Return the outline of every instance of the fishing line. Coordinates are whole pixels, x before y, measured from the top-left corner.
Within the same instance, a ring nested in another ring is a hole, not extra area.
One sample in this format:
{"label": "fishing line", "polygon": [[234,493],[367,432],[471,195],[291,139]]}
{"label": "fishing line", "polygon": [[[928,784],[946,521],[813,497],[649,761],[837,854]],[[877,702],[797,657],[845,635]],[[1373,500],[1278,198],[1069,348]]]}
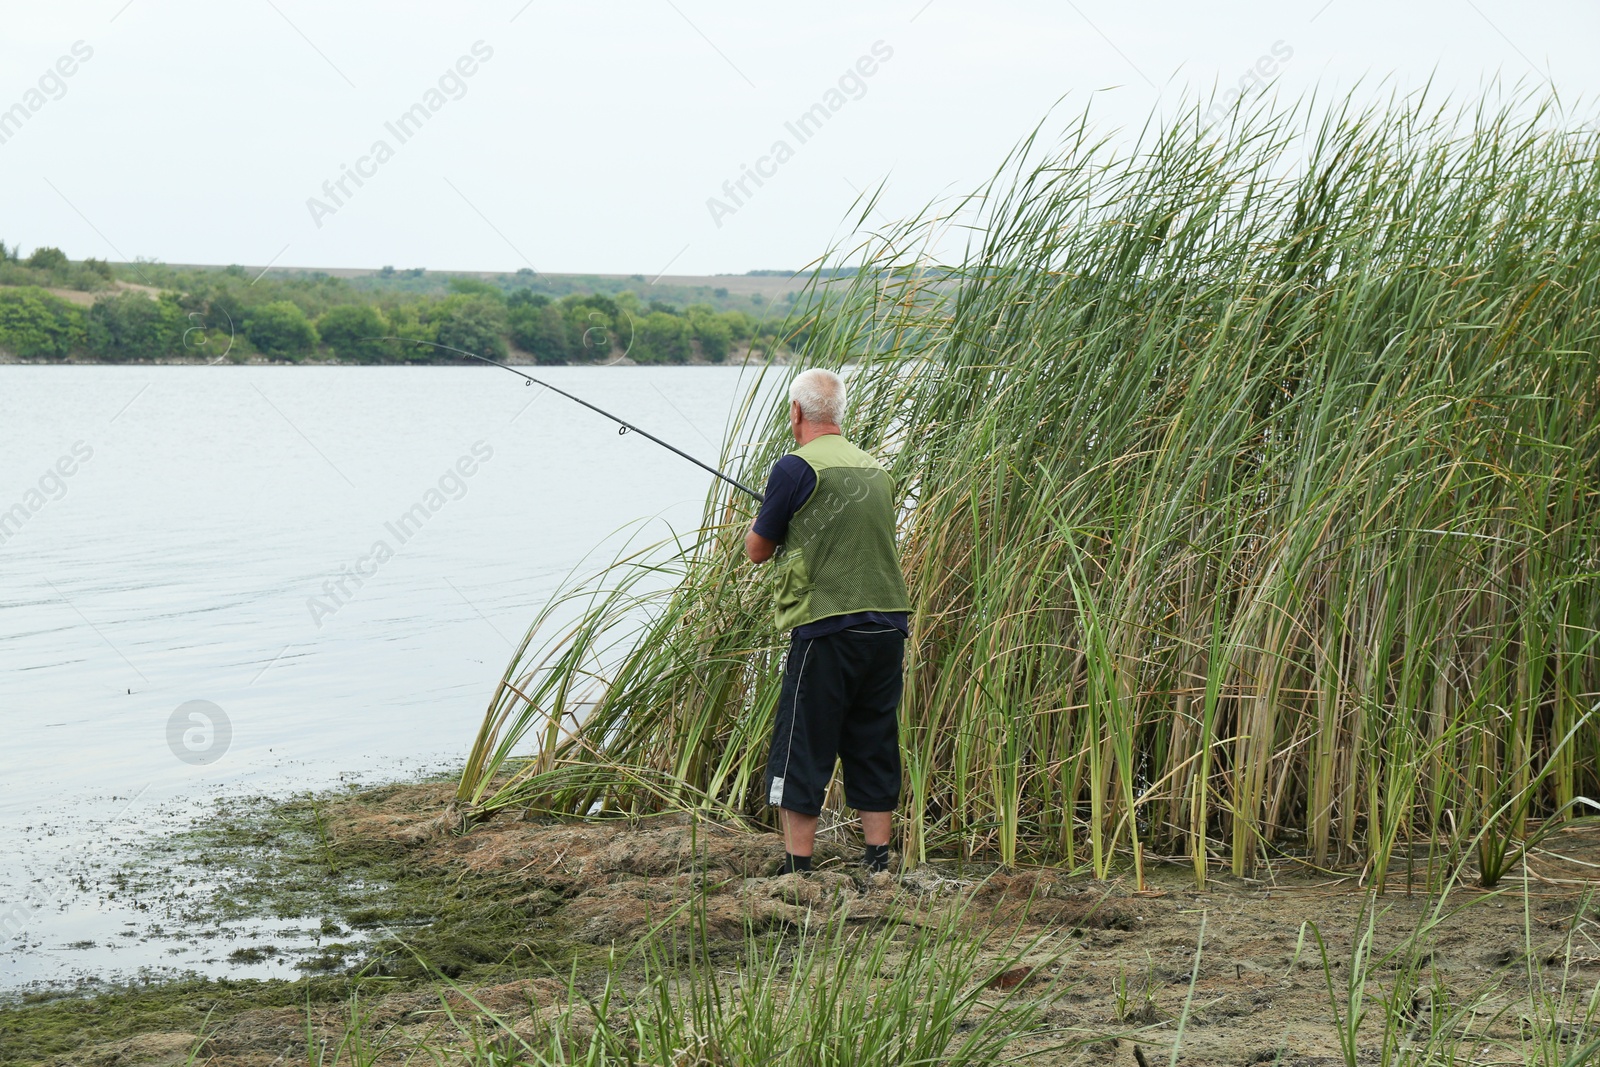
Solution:
{"label": "fishing line", "polygon": [[760,503],[764,500],[763,495],[730,476],[633,424],[587,401],[513,367],[478,354],[451,346],[418,339],[384,336],[361,339],[392,340],[413,344],[426,345],[454,352],[509,371],[526,379],[529,385],[539,385],[594,411],[620,425],[619,434],[625,434],[631,431],[673,452],[747,494]]}

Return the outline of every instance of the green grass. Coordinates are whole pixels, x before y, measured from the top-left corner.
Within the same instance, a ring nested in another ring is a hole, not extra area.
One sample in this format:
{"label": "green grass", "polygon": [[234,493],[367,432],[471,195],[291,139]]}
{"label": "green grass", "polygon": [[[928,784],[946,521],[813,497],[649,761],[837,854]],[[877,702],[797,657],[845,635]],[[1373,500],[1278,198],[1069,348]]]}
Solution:
{"label": "green grass", "polygon": [[[527,1037],[489,1012],[490,1026],[475,1048],[483,1064],[556,1065],[655,1064],[890,1065],[993,1063],[1019,1037],[1045,1032],[1040,1016],[1053,999],[1057,982],[1043,977],[1039,987],[992,991],[987,980],[1026,959],[1042,976],[1061,950],[1015,937],[997,950],[969,931],[971,917],[959,910],[930,924],[901,915],[863,927],[824,921],[777,940],[748,934],[743,958],[730,965],[715,954],[702,926],[691,933],[686,945],[653,934],[613,958],[596,992],[583,993],[574,977],[564,1005]],[[1051,1040],[1033,1053],[1062,1045]]]}
{"label": "green grass", "polygon": [[[1380,888],[1401,845],[1432,842],[1422,877],[1438,887],[1470,870],[1492,885],[1531,822],[1564,815],[1597,781],[1600,575],[1600,175],[1596,131],[1528,98],[1456,109],[1417,96],[1377,105],[1259,110],[1208,130],[1195,110],[1118,151],[1080,120],[1049,150],[1029,139],[972,198],[871,233],[838,252],[872,267],[802,315],[804,364],[850,368],[849,436],[883,456],[906,491],[899,542],[915,605],[902,728],[907,767],[902,845],[913,860],[939,849],[1109,869],[1156,850],[1248,875],[1264,855],[1293,854],[1319,866],[1356,865]],[[769,575],[753,574],[739,551],[750,504],[714,485],[697,534],[616,563],[539,616],[496,692],[458,793],[464,814],[515,806],[569,813],[639,813],[686,804],[763,819],[762,770],[784,647],[771,625]],[[755,481],[790,444],[768,379],[733,418],[722,459]],[[921,251],[949,231],[967,234],[956,262],[929,264]]]}

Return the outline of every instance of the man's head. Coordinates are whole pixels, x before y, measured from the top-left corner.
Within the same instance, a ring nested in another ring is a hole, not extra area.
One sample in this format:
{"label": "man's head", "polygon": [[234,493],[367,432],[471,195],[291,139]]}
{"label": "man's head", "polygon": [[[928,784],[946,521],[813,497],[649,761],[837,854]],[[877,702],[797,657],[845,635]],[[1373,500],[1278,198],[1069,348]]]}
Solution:
{"label": "man's head", "polygon": [[846,402],[845,385],[836,373],[822,368],[814,368],[803,372],[793,380],[790,390],[790,424],[796,440],[803,444],[815,437],[830,433],[839,434]]}

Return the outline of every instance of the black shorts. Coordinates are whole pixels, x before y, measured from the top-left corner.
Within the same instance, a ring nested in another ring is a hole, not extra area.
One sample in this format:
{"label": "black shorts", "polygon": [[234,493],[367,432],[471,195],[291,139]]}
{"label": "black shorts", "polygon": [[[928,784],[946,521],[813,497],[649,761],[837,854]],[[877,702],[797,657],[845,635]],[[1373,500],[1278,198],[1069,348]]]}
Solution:
{"label": "black shorts", "polygon": [[846,804],[859,811],[893,811],[899,800],[901,773],[897,713],[902,691],[902,666],[905,637],[896,628],[868,623],[819,637],[791,640],[766,774],[769,804],[807,815],[819,815],[837,761],[842,758]]}

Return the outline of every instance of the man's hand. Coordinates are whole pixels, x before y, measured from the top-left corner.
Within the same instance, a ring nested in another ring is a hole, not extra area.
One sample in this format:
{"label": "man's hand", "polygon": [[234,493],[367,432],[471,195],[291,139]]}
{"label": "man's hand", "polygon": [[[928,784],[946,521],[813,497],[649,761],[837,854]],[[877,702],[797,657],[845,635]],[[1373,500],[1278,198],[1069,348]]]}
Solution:
{"label": "man's hand", "polygon": [[745,540],[745,549],[747,556],[752,563],[759,564],[766,562],[773,556],[778,547],[778,543],[770,540],[751,529],[747,534]]}

